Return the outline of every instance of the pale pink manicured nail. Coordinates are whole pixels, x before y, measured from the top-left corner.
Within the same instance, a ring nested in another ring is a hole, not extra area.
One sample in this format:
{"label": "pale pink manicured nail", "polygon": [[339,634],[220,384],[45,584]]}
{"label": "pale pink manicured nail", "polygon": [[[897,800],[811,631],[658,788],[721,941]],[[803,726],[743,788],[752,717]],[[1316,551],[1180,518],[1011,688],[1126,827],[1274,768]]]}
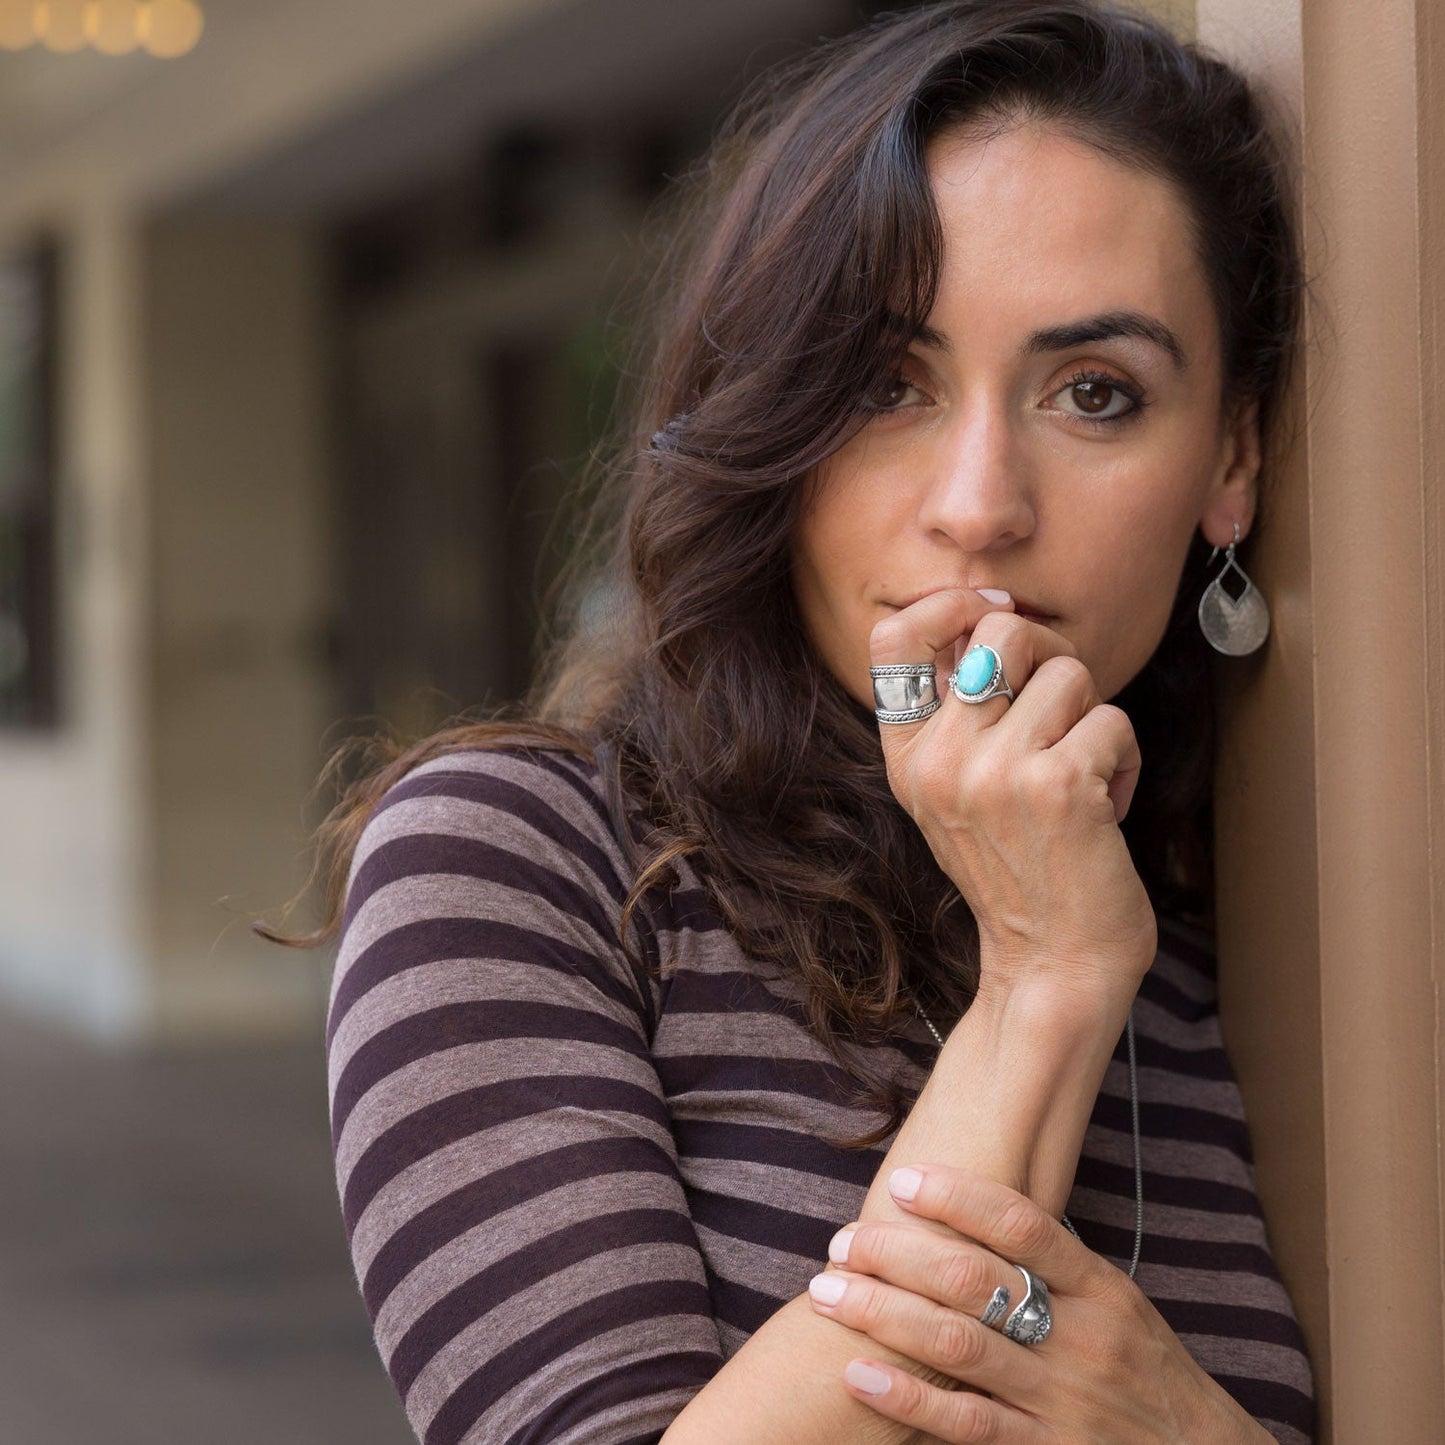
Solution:
{"label": "pale pink manicured nail", "polygon": [[844,1372],[845,1380],[857,1388],[874,1395],[886,1393],[890,1386],[890,1377],[882,1371],[859,1361],[853,1361],[846,1366]]}
{"label": "pale pink manicured nail", "polygon": [[836,1306],[842,1298],[848,1285],[845,1280],[821,1272],[809,1281],[809,1292],[814,1300],[826,1306]]}
{"label": "pale pink manicured nail", "polygon": [[994,603],[1007,603],[1011,601],[1011,594],[1003,589],[978,588],[979,595]]}
{"label": "pale pink manicured nail", "polygon": [[831,1262],[842,1265],[847,1263],[851,1241],[856,1230],[848,1228],[839,1231],[833,1236],[828,1248],[828,1255]]}
{"label": "pale pink manicured nail", "polygon": [[888,1180],[889,1191],[895,1198],[905,1201],[914,1201],[924,1177],[915,1169],[905,1167],[892,1171]]}

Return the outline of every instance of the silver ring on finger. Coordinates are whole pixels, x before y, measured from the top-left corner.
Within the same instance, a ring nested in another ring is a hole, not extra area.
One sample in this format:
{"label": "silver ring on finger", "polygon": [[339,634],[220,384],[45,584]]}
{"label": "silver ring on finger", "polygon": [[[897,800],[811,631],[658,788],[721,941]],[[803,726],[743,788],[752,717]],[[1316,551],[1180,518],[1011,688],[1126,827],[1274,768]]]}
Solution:
{"label": "silver ring on finger", "polygon": [[980,1317],[982,1325],[991,1328],[996,1328],[1006,1312],[1011,1298],[1008,1287],[998,1286]]}
{"label": "silver ring on finger", "polygon": [[936,669],[934,663],[873,665],[870,669],[875,705],[875,714],[880,723],[910,723],[920,721],[932,715],[943,703],[936,690]]}
{"label": "silver ring on finger", "polygon": [[1026,1296],[1008,1316],[1002,1328],[1007,1337],[1023,1345],[1031,1346],[1042,1342],[1051,1330],[1052,1318],[1048,1292],[1043,1280],[1033,1275],[1022,1266],[1014,1264],[1026,1281]]}
{"label": "silver ring on finger", "polygon": [[960,701],[977,705],[998,695],[1013,701],[1015,694],[1005,678],[1001,658],[993,648],[985,644],[973,645],[956,666],[950,678],[950,688]]}

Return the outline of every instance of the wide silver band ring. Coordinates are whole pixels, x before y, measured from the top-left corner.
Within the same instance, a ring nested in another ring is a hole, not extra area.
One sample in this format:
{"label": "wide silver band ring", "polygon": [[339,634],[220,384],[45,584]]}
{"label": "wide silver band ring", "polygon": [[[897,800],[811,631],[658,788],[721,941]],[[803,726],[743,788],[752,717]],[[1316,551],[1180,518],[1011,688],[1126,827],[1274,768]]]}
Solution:
{"label": "wide silver band ring", "polygon": [[1013,701],[1015,694],[1005,678],[1001,659],[994,649],[985,644],[977,644],[969,649],[957,665],[949,679],[952,692],[960,701],[971,704],[979,704],[999,695]]}
{"label": "wide silver band ring", "polygon": [[875,665],[870,667],[875,705],[875,715],[881,723],[912,723],[931,716],[942,705],[936,686],[936,669],[933,663]]}
{"label": "wide silver band ring", "polygon": [[996,1326],[1006,1313],[1011,1298],[1009,1289],[1000,1285],[994,1292],[988,1304],[985,1308],[980,1318],[983,1325],[992,1328]]}
{"label": "wide silver band ring", "polygon": [[1025,1279],[1026,1293],[1024,1298],[1009,1315],[1003,1324],[1002,1332],[1009,1338],[1028,1347],[1043,1342],[1051,1330],[1052,1320],[1048,1291],[1043,1281],[1019,1265],[1014,1264]]}

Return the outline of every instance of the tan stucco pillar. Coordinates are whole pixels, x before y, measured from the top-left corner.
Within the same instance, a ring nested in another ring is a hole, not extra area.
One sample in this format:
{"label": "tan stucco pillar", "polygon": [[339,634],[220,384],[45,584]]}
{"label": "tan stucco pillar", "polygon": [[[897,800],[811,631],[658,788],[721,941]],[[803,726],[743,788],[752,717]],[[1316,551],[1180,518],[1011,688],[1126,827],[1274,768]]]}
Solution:
{"label": "tan stucco pillar", "polygon": [[1298,190],[1312,293],[1308,345],[1296,386],[1293,449],[1269,481],[1262,527],[1246,563],[1274,607],[1275,629],[1264,655],[1230,674],[1217,790],[1222,1020],[1254,1133],[1260,1187],[1280,1263],[1301,1314],[1315,1362],[1325,1442],[1445,1440],[1445,1287],[1441,984],[1445,971],[1445,506],[1442,502],[1445,253],[1445,166],[1439,86],[1445,77],[1445,20],[1432,0],[1197,0],[1198,38],[1263,79],[1282,106],[1301,165]]}

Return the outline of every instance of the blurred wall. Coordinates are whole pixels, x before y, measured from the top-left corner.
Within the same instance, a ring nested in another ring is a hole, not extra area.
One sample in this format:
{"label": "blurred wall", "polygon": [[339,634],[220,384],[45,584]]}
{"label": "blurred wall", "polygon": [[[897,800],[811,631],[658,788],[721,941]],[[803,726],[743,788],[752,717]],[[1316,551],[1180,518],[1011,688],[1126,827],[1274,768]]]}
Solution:
{"label": "blurred wall", "polygon": [[324,275],[313,229],[303,223],[169,220],[148,228],[145,250],[144,316],[150,529],[153,541],[147,705],[152,743],[146,798],[154,844],[151,950],[154,1028],[165,1033],[272,1028],[317,1014],[324,991],[322,956],[279,949],[248,932],[248,917],[272,911],[304,883],[303,850],[311,818],[303,817],[333,701],[323,645],[331,579],[324,437]]}
{"label": "blurred wall", "polygon": [[0,992],[26,1007],[103,1036],[128,1036],[143,1028],[148,1008],[147,956],[151,842],[146,798],[145,603],[150,539],[145,525],[139,324],[140,239],[131,215],[102,198],[78,197],[65,219],[59,283],[57,462],[59,495],[58,582],[61,729],[55,733],[14,733],[0,739],[0,797],[7,826],[0,833]]}
{"label": "blurred wall", "polygon": [[[196,188],[377,95],[563,0],[434,0],[402,13],[388,0],[207,0],[207,38],[183,61],[33,51],[1,57],[0,244],[44,231],[59,242],[58,472],[60,728],[0,736],[0,800],[9,824],[0,840],[0,999],[101,1037],[133,1040],[184,1027],[314,1028],[318,963],[259,944],[243,931],[247,909],[272,909],[295,890],[306,793],[321,762],[318,682],[302,682],[300,656],[314,647],[302,618],[326,574],[316,563],[319,456],[307,409],[322,378],[314,363],[315,278],[301,233],[236,227],[233,238],[153,224]],[[203,430],[214,422],[226,444],[205,449]],[[213,507],[217,536],[200,514]]]}

